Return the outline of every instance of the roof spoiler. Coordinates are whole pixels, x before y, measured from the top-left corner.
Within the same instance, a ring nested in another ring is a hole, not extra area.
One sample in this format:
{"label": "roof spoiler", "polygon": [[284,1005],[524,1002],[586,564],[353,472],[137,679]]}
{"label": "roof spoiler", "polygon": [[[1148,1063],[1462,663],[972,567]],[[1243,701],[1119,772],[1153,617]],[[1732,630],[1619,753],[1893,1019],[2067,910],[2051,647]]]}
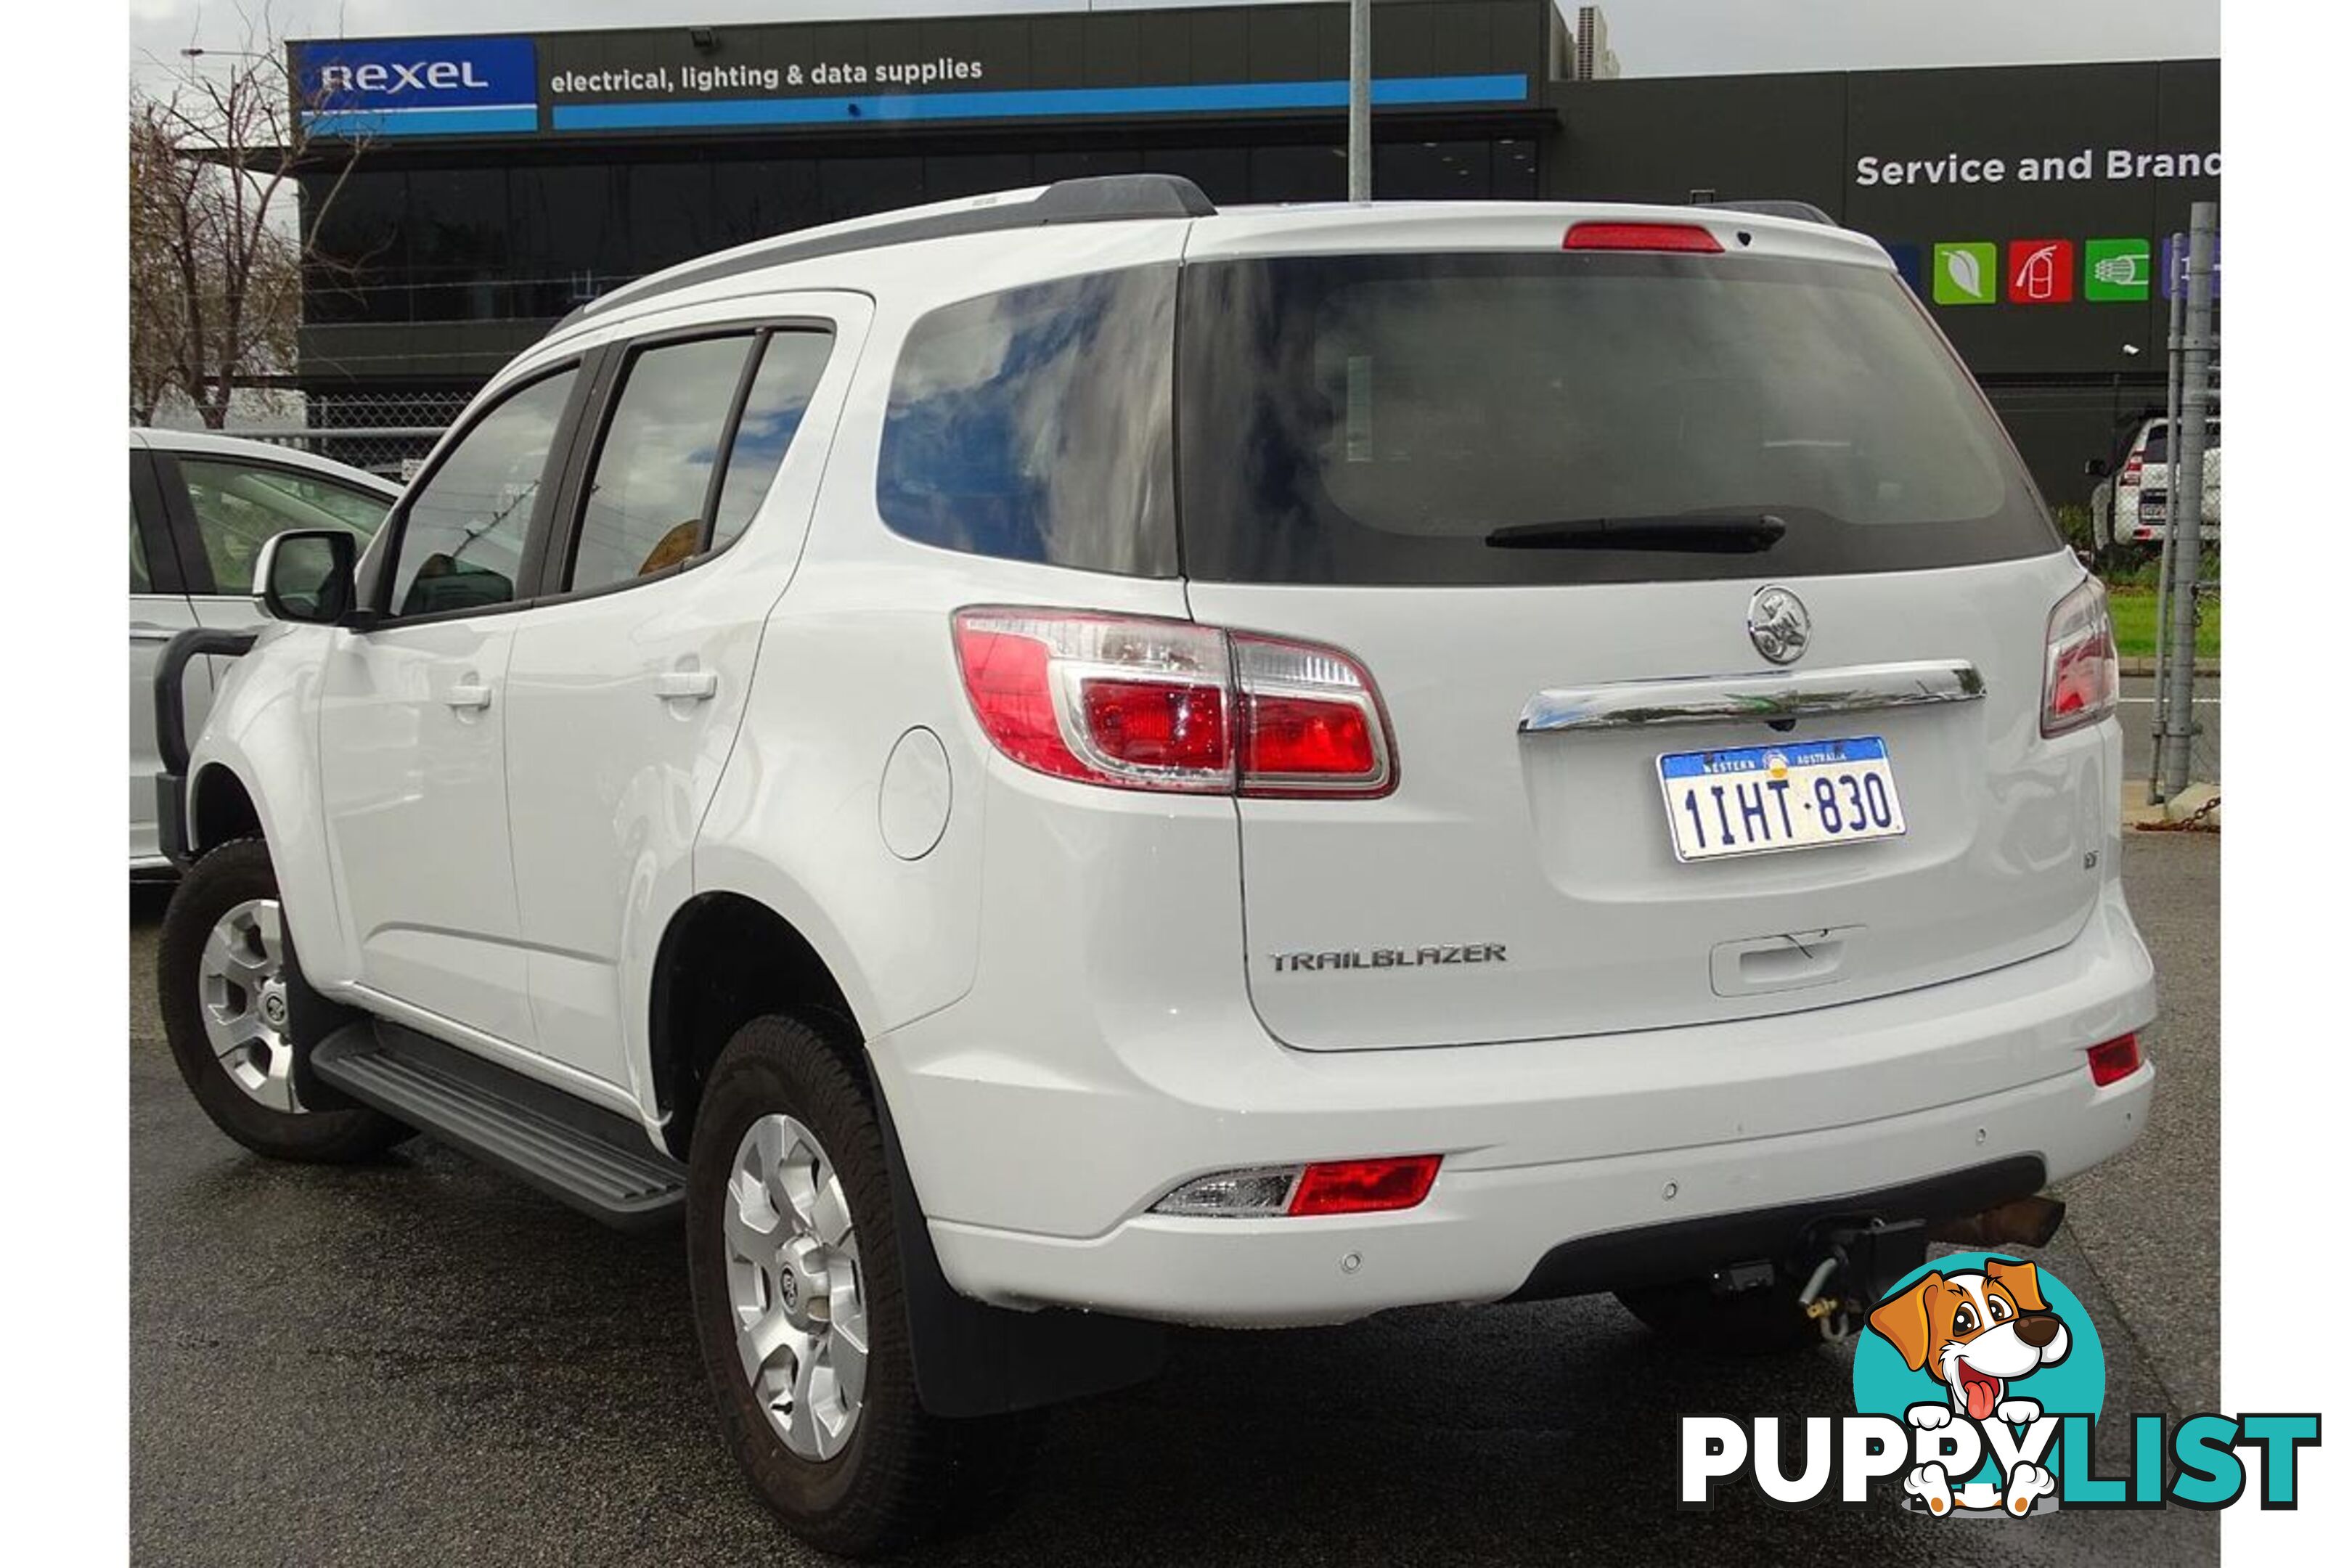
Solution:
{"label": "roof spoiler", "polygon": [[614,302],[637,301],[730,277],[803,260],[936,238],[1065,224],[1213,216],[1218,209],[1195,183],[1182,176],[1161,174],[1135,174],[1073,178],[1054,183],[1020,200],[982,196],[895,220],[855,220],[776,239],[699,264],[688,263],[580,306],[551,330],[557,332]]}
{"label": "roof spoiler", "polygon": [[1713,200],[1690,204],[1696,206],[1716,210],[1736,211],[1794,220],[1834,227],[1839,226],[1823,209],[1811,203],[1790,199],[1759,198],[1741,200]]}

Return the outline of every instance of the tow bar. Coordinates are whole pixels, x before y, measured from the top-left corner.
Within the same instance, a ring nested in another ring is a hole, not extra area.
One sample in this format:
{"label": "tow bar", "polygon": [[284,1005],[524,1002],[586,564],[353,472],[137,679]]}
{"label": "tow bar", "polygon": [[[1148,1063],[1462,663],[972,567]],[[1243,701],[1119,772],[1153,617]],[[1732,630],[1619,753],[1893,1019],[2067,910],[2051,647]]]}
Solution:
{"label": "tow bar", "polygon": [[1808,1318],[1816,1322],[1824,1340],[1834,1343],[1857,1332],[1871,1310],[1899,1279],[1926,1261],[1927,1226],[1922,1219],[1890,1221],[1873,1218],[1822,1220],[1808,1230],[1800,1256],[1817,1258],[1798,1300]]}
{"label": "tow bar", "polygon": [[1873,1309],[1903,1276],[1923,1264],[1928,1240],[1989,1250],[2010,1247],[2041,1247],[2049,1245],[2064,1218],[2064,1204],[2037,1194],[2015,1199],[1979,1213],[1945,1219],[1930,1229],[1924,1219],[1888,1221],[1873,1216],[1832,1216],[1818,1221],[1804,1233],[1796,1257],[1812,1260],[1798,1301],[1826,1340],[1835,1342],[1857,1332]]}

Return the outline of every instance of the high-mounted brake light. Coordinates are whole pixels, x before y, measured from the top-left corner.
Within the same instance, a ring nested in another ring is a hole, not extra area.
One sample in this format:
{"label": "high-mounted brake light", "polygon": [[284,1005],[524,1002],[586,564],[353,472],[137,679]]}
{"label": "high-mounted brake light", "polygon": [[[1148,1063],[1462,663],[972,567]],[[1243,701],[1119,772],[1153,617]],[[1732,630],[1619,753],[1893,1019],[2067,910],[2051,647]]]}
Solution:
{"label": "high-mounted brake light", "polygon": [[2121,1037],[2090,1047],[2087,1053],[2089,1068],[2095,1086],[2103,1088],[2128,1078],[2138,1070],[2144,1061],[2139,1043],[2135,1034]]}
{"label": "high-mounted brake light", "polygon": [[997,749],[1024,766],[1051,775],[1126,789],[1293,797],[1359,797],[1388,794],[1395,783],[1394,760],[1376,689],[1363,668],[1339,649],[1171,620],[983,606],[957,612],[953,625],[960,664],[975,715]]}
{"label": "high-mounted brake light", "polygon": [[1258,1218],[1391,1212],[1417,1206],[1430,1193],[1443,1157],[1430,1154],[1245,1168],[1218,1172],[1182,1183],[1154,1204],[1150,1212],[1192,1217]]}
{"label": "high-mounted brake light", "polygon": [[1562,248],[1571,250],[1661,251],[1720,254],[1723,247],[1708,229],[1696,224],[1665,223],[1593,222],[1579,222],[1567,229]]}
{"label": "high-mounted brake light", "polygon": [[2104,719],[2115,710],[2119,687],[2119,669],[2104,585],[2088,578],[2061,600],[2051,614],[2045,638],[2045,682],[2040,731],[2044,737],[2056,737]]}

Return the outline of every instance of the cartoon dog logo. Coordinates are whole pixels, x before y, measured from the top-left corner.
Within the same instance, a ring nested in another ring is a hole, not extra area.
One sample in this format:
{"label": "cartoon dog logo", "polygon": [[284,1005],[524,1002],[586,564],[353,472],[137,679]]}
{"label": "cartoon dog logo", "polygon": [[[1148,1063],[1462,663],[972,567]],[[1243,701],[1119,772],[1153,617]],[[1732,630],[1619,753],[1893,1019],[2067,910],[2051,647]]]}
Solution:
{"label": "cartoon dog logo", "polygon": [[[1942,1426],[1956,1418],[2026,1426],[2042,1417],[2041,1403],[2011,1393],[2018,1382],[2066,1358],[2070,1341],[2066,1327],[2044,1302],[2035,1265],[1988,1258],[1983,1271],[1931,1272],[1872,1310],[1869,1326],[1895,1346],[1911,1370],[1925,1373],[1948,1389],[1948,1404],[1915,1404],[1906,1414],[1910,1425],[1926,1430]],[[2044,1468],[2021,1458],[2001,1478],[1997,1504],[2017,1517],[2032,1511],[2036,1499],[2055,1489],[2055,1480]],[[1914,1468],[1903,1487],[1939,1517],[1954,1510],[1953,1482],[1942,1464],[1930,1462]]]}

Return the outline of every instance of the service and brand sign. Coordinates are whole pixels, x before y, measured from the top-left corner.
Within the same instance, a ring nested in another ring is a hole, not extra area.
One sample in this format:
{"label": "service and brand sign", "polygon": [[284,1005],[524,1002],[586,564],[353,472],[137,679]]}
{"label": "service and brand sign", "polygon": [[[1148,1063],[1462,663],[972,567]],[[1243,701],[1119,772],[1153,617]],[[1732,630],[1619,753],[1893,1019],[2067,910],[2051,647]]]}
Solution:
{"label": "service and brand sign", "polygon": [[[297,77],[312,129],[327,133],[403,134],[705,132],[729,129],[854,128],[909,122],[1101,119],[1344,110],[1347,8],[1334,4],[1275,8],[1211,7],[1153,13],[1061,14],[563,32],[526,38],[441,38],[295,44]],[[1446,37],[1419,65],[1382,73],[1374,82],[1374,104],[1390,110],[1523,108],[1535,102],[1543,62],[1536,9],[1516,0],[1400,0],[1383,8],[1383,27],[1395,36]]]}
{"label": "service and brand sign", "polygon": [[290,46],[298,111],[312,134],[353,136],[526,132],[539,129],[539,58],[533,39],[522,36],[312,42]]}

